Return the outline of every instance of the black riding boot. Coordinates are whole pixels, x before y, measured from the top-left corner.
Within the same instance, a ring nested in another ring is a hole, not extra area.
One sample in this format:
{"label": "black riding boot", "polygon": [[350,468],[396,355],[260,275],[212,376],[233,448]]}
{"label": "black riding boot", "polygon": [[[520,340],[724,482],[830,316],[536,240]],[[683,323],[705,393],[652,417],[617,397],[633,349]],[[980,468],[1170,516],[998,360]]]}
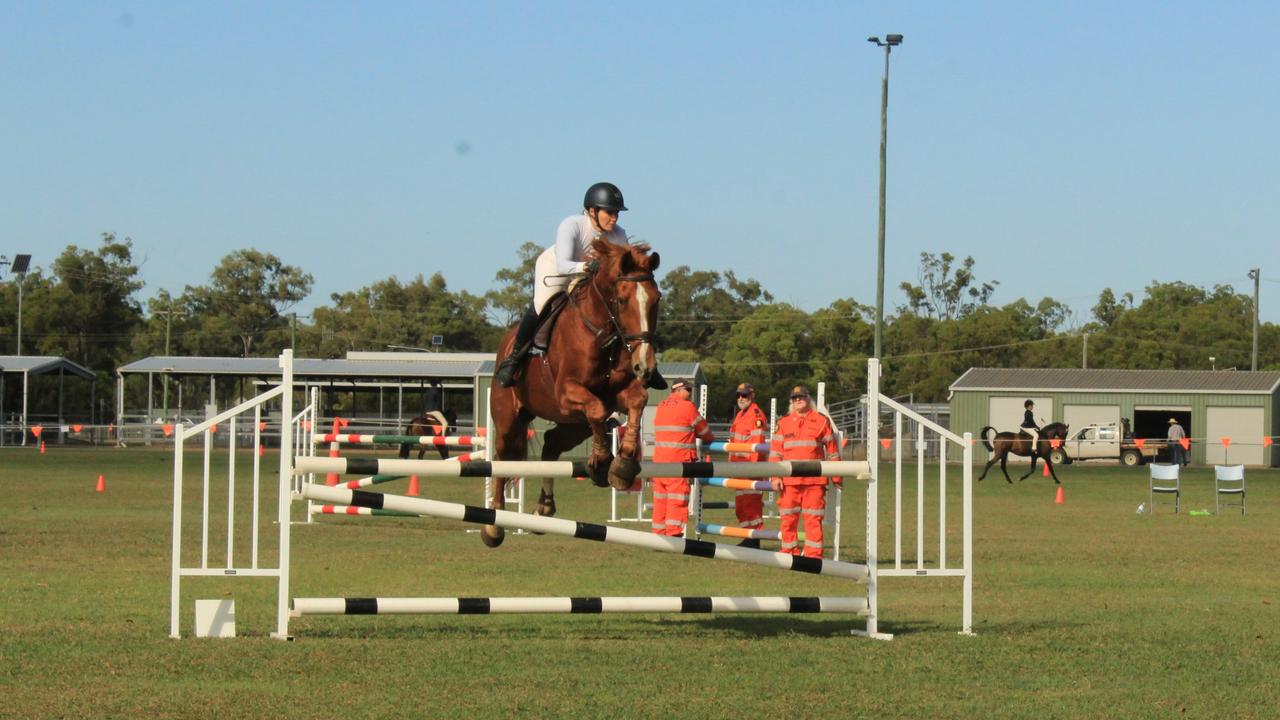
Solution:
{"label": "black riding boot", "polygon": [[502,387],[511,387],[515,382],[515,375],[518,367],[527,352],[537,328],[538,316],[530,305],[523,317],[517,330],[511,353],[502,361],[495,374],[495,382]]}

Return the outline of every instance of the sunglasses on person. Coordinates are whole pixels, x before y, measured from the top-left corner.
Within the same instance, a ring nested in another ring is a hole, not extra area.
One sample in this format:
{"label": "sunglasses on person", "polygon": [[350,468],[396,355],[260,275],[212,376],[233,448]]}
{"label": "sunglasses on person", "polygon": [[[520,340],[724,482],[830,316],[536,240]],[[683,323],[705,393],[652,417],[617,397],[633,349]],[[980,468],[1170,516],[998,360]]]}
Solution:
{"label": "sunglasses on person", "polygon": [[798,394],[796,395],[791,395],[789,399],[793,402],[799,400],[805,400],[809,399],[810,395],[802,395]]}

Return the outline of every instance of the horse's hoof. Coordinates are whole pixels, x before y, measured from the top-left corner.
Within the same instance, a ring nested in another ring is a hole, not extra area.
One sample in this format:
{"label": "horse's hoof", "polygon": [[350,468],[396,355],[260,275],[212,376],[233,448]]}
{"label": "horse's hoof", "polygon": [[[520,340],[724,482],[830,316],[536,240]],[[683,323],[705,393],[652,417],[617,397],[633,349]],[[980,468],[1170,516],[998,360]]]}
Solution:
{"label": "horse's hoof", "polygon": [[534,515],[546,517],[551,517],[556,515],[557,510],[554,496],[549,496],[541,493],[537,505],[534,512]]}
{"label": "horse's hoof", "polygon": [[588,463],[588,469],[589,477],[595,486],[600,487],[609,487],[610,483],[610,463],[608,457],[594,464]]}
{"label": "horse's hoof", "polygon": [[484,526],[481,531],[481,538],[485,546],[491,548],[496,548],[503,544],[505,537],[505,531],[501,528],[495,528],[491,531],[490,526]]}
{"label": "horse's hoof", "polygon": [[640,470],[640,465],[635,459],[619,455],[615,457],[610,466],[608,480],[611,487],[620,491],[630,490]]}

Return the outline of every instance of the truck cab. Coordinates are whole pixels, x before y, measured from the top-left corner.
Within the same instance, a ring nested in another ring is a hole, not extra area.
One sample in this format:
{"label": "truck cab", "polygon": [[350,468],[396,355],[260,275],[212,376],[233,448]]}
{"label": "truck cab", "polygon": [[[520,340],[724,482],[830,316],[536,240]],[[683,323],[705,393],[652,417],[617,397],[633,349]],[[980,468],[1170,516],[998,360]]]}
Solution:
{"label": "truck cab", "polygon": [[1052,451],[1050,457],[1052,462],[1068,464],[1078,460],[1101,459],[1119,460],[1123,465],[1134,466],[1146,462],[1155,456],[1158,444],[1138,443],[1126,436],[1125,429],[1116,423],[1096,423],[1085,425],[1071,432],[1061,447]]}

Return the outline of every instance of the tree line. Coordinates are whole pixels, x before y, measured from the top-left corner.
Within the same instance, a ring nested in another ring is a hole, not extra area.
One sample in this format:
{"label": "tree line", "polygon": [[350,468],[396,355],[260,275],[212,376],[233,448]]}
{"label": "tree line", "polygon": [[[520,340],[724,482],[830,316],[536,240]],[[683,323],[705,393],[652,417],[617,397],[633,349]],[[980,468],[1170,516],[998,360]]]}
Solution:
{"label": "tree line", "polygon": [[[177,295],[162,290],[145,299],[130,240],[105,232],[96,248],[67,247],[46,269],[34,268],[23,280],[23,355],[62,355],[98,373],[100,388],[111,388],[116,367],[148,355],[270,357],[291,346],[301,357],[338,358],[353,350],[384,350],[390,347],[426,348],[438,334],[448,351],[491,351],[528,304],[535,260],[542,248],[529,242],[517,250],[516,263],[495,273],[494,288],[481,295],[450,289],[441,271],[404,280],[394,275],[365,287],[334,294],[307,315],[295,311],[311,294],[314,278],[302,268],[255,249],[236,250],[222,258],[203,285],[187,286]],[[1089,368],[1204,369],[1211,354],[1219,368],[1249,369],[1252,349],[1252,297],[1224,284],[1207,289],[1178,281],[1148,285],[1141,299],[1103,289],[1088,318],[1076,318],[1067,306],[1049,297],[993,304],[998,283],[978,280],[974,258],[924,252],[915,282],[900,283],[901,303],[885,314],[883,391],[925,402],[946,400],[948,386],[969,367],[1082,367],[1086,357]],[[854,398],[866,391],[865,363],[873,351],[874,308],[844,297],[810,313],[776,299],[759,281],[726,271],[697,269],[681,265],[661,278],[661,360],[701,362],[713,397],[727,398],[738,382],[753,382],[762,397],[782,397],[793,384],[825,382],[832,399]],[[16,351],[17,284],[0,282],[0,355]],[[1280,326],[1268,322],[1261,327],[1259,368],[1280,369]],[[718,419],[730,412],[728,400],[713,404],[711,415]]]}

